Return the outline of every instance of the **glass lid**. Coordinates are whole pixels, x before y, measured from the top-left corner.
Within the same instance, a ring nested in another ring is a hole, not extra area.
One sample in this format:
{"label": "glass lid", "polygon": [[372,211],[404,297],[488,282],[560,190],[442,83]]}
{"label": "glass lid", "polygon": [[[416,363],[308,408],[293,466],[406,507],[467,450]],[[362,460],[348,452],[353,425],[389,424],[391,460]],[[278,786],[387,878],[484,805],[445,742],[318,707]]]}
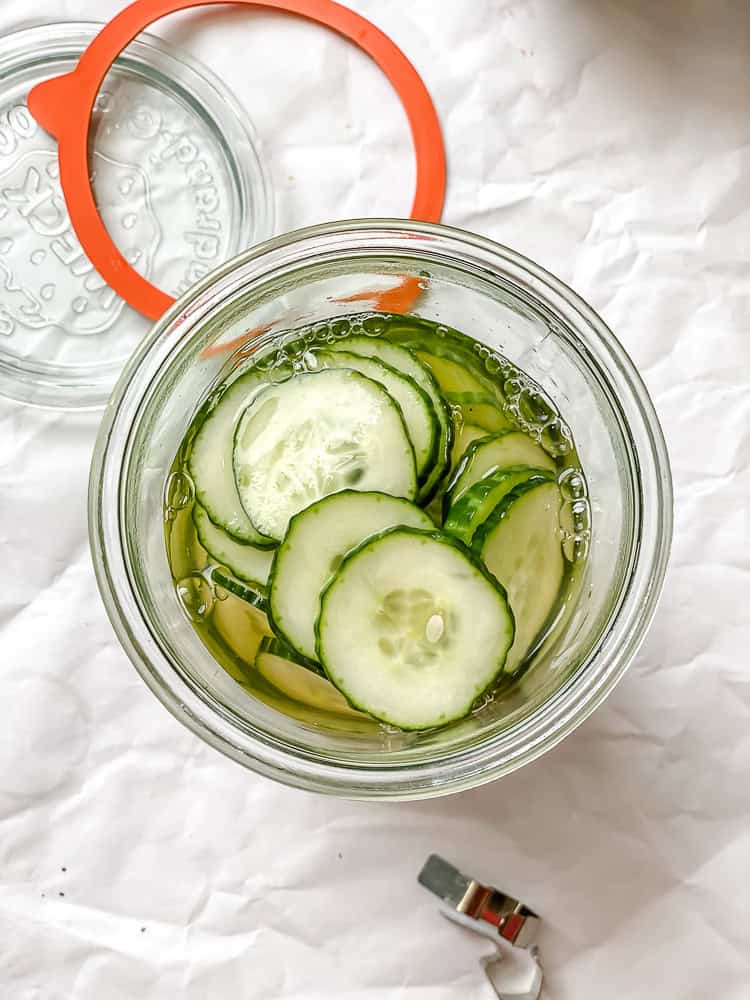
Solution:
{"label": "glass lid", "polygon": [[[118,249],[137,271],[174,298],[224,261],[273,233],[273,196],[251,121],[232,95],[206,68],[149,35],[140,35],[116,61],[99,92],[89,135],[89,164],[98,209]],[[23,30],[0,39],[0,389],[0,393],[26,403],[70,409],[94,408],[104,404],[126,360],[152,323],[125,303],[97,274],[72,230],[60,185],[56,142],[33,119],[26,105],[27,93],[39,82],[73,70],[81,53],[102,26],[91,23],[62,23]]]}

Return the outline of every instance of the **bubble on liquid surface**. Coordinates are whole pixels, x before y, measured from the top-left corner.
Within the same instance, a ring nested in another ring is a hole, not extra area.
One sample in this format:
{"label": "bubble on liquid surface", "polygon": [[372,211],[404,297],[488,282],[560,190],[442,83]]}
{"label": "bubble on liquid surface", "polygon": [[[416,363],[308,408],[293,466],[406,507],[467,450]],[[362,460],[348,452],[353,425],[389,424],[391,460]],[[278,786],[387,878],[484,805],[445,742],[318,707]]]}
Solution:
{"label": "bubble on liquid surface", "polygon": [[335,338],[345,338],[351,333],[352,328],[348,322],[343,320],[333,320],[329,326],[331,332]]}
{"label": "bubble on liquid surface", "polygon": [[386,324],[384,320],[376,316],[365,318],[362,324],[362,329],[365,334],[372,337],[382,336],[386,329]]}
{"label": "bubble on liquid surface", "polygon": [[184,577],[175,584],[178,599],[189,618],[196,623],[202,621],[210,616],[214,603],[214,593],[211,585],[203,574],[197,572]]}

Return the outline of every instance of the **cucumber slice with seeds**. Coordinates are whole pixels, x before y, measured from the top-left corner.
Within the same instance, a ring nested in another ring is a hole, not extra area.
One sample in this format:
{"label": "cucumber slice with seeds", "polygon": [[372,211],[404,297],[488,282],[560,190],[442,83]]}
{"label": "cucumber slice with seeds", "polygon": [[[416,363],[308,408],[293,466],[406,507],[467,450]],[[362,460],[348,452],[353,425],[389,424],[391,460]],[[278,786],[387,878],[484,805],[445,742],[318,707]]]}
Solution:
{"label": "cucumber slice with seeds", "polygon": [[565,563],[562,550],[559,514],[562,499],[557,484],[536,478],[518,485],[507,494],[475,534],[474,545],[488,569],[506,589],[517,626],[515,639],[506,661],[505,672],[514,672],[534,648],[546,623],[550,621],[558,601],[565,573]]}
{"label": "cucumber slice with seeds", "polygon": [[314,356],[324,368],[343,368],[353,370],[381,384],[399,405],[415,455],[418,479],[421,483],[427,478],[434,464],[439,438],[439,425],[435,410],[427,393],[412,380],[381,360],[341,350],[319,352]]}
{"label": "cucumber slice with seeds", "polygon": [[349,554],[323,594],[317,627],[319,658],[329,678],[355,706],[382,721],[406,730],[428,729],[464,717],[500,674],[514,635],[513,617],[501,586],[471,557],[465,548],[441,533],[399,527],[369,540]]}
{"label": "cucumber slice with seeds", "polygon": [[516,466],[527,466],[555,472],[555,462],[542,447],[521,431],[515,431],[482,439],[471,444],[454,473],[445,495],[444,508],[446,515],[450,506],[471,486],[489,473],[498,469]]}
{"label": "cucumber slice with seeds", "polygon": [[320,594],[346,554],[368,537],[400,524],[429,530],[434,527],[429,517],[412,503],[380,493],[343,491],[323,499],[296,515],[290,522],[288,531],[274,561],[269,594],[270,616],[273,626],[295,650],[307,658],[317,659],[315,625],[320,609]]}
{"label": "cucumber slice with seeds", "polygon": [[241,543],[213,523],[204,508],[196,503],[193,509],[193,519],[199,542],[214,559],[241,580],[250,583],[263,591],[266,587],[273,558],[273,550],[258,548],[248,543]]}
{"label": "cucumber slice with seeds", "polygon": [[488,474],[470,487],[451,505],[445,520],[443,529],[470,547],[476,531],[497,506],[500,500],[517,485],[530,480],[550,481],[551,473],[526,467],[512,467]]}
{"label": "cucumber slice with seeds", "polygon": [[398,405],[379,383],[347,368],[300,374],[282,383],[265,388],[240,418],[234,438],[234,472],[240,499],[249,518],[262,534],[281,541],[292,516],[321,498],[345,488],[380,491],[412,500],[417,490],[414,453]]}
{"label": "cucumber slice with seeds", "polygon": [[274,540],[264,537],[251,522],[240,501],[233,473],[232,453],[235,431],[241,417],[254,398],[268,385],[267,378],[257,373],[248,373],[235,381],[220,397],[208,414],[194,438],[187,465],[194,484],[196,499],[214,523],[236,539],[263,547],[273,547]]}
{"label": "cucumber slice with seeds", "polygon": [[412,379],[428,396],[433,406],[439,427],[438,444],[432,471],[420,491],[418,499],[422,503],[428,503],[449,468],[453,434],[452,416],[449,408],[446,404],[437,381],[426,367],[411,350],[379,337],[354,336],[342,341],[339,349],[379,360]]}

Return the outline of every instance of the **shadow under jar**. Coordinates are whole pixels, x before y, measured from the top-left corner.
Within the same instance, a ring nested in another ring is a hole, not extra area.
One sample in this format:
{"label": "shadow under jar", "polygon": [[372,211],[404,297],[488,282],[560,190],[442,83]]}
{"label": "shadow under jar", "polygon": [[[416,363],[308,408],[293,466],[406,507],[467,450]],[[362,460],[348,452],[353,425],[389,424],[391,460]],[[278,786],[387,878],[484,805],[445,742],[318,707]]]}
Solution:
{"label": "shadow under jar", "polygon": [[[90,532],[98,583],[118,637],[146,683],[171,712],[208,743],[257,772],[298,787],[350,797],[399,799],[426,797],[466,789],[508,773],[542,754],[580,724],[611,690],[635,655],[655,610],[668,559],[672,524],[671,480],[665,444],[651,402],[628,356],[602,321],[579,297],[537,265],[490,241],[447,227],[391,220],[365,220],[311,228],[269,241],[228,263],[191,290],[158,322],[125,369],[106,413],[96,449],[90,485]],[[488,372],[496,355],[509,361],[536,383],[570,428],[586,479],[591,532],[572,604],[516,683],[502,686],[466,719],[428,732],[402,732],[350,711],[323,710],[240,682],[221,666],[186,613],[167,558],[164,525],[165,487],[174,513],[192,502],[190,482],[173,476],[175,456],[200,406],[243,356],[263,357],[279,351],[302,325],[328,323],[351,313],[362,293],[397,286],[406,276],[420,283],[410,315],[460,330],[487,348]],[[266,330],[247,342],[247,330]]]}

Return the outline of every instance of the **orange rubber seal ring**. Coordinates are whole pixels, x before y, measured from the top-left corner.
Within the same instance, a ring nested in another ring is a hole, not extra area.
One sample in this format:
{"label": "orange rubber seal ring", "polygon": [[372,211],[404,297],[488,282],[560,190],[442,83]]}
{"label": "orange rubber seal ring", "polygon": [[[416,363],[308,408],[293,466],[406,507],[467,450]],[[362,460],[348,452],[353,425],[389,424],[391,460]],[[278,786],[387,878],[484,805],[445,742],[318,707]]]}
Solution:
{"label": "orange rubber seal ring", "polygon": [[361,16],[332,0],[136,0],[105,26],[86,48],[73,72],[37,84],[28,95],[28,107],[39,124],[57,139],[61,183],[73,229],[95,269],[126,302],[152,320],[158,319],[175,300],[136,272],[115,246],[99,214],[89,180],[87,146],[90,121],[96,96],[106,75],[122,50],[152,23],[169,14],[191,8],[230,3],[272,9],[301,16],[331,28],[363,49],[384,72],[401,100],[410,124],[417,164],[417,183],[410,217],[423,221],[439,221],[442,213],[446,179],[445,152],[437,114],[426,87],[407,57],[385,34]]}

